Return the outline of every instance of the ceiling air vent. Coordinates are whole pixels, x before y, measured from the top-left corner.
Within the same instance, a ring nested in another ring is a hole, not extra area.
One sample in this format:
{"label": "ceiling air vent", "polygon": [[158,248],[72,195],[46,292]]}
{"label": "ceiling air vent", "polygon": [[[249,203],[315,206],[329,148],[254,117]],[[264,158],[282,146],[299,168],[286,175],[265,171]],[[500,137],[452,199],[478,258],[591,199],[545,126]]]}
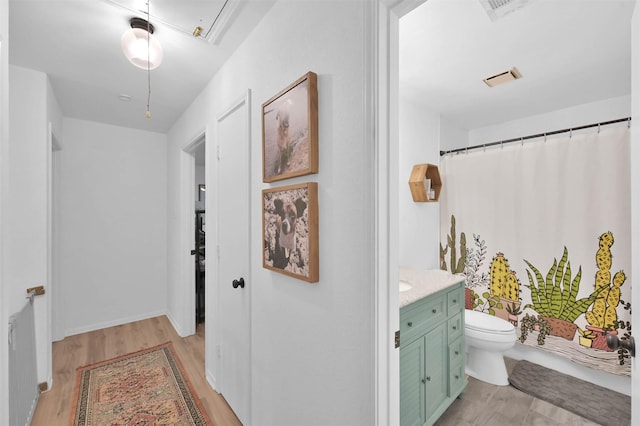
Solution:
{"label": "ceiling air vent", "polygon": [[535,0],[479,0],[492,22],[520,9]]}
{"label": "ceiling air vent", "polygon": [[509,70],[483,79],[484,82],[490,87],[494,87],[498,85],[502,84],[518,79],[522,78],[522,74],[517,70],[518,69],[514,67]]}

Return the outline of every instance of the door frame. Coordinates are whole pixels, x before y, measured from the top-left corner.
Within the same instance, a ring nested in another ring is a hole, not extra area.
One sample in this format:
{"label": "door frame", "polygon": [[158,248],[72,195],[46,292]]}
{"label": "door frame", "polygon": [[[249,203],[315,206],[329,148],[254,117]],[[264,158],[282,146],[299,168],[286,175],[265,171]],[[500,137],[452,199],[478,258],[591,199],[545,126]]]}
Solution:
{"label": "door frame", "polygon": [[[640,163],[640,2],[636,0],[631,22],[631,113],[632,119],[630,149],[631,206],[631,268],[636,274],[640,273],[640,225],[640,178],[640,170],[633,166]],[[640,390],[635,384],[640,383],[640,368],[635,361],[632,362],[631,391],[632,405],[631,424],[638,424],[640,420]],[[632,291],[632,305],[640,306],[640,291]],[[636,314],[632,319],[632,325],[636,330],[640,329],[640,317]],[[640,278],[631,276],[635,283],[640,283]]]}
{"label": "door frame", "polygon": [[373,255],[375,291],[374,317],[375,339],[374,385],[375,425],[398,425],[400,420],[399,395],[399,349],[394,347],[395,333],[399,328],[399,298],[397,287],[390,283],[397,282],[399,243],[398,233],[399,215],[397,207],[399,196],[399,126],[398,122],[399,90],[399,19],[428,0],[380,0],[368,6],[366,23],[371,26],[367,31],[371,45],[365,46],[364,53],[372,55],[364,60],[371,65],[365,76],[365,87],[373,94],[365,99],[366,119],[371,121],[365,128],[365,138],[375,141],[373,178],[375,193],[373,201],[374,227]]}
{"label": "door frame", "polygon": [[[180,336],[183,337],[195,334],[195,271],[193,257],[190,253],[195,247],[194,237],[195,233],[195,223],[193,218],[195,206],[195,161],[194,152],[201,144],[206,143],[206,131],[202,130],[181,147],[180,156],[180,177],[179,218],[180,276],[179,285],[181,289],[179,293],[183,299],[178,313],[180,317],[175,319],[178,323],[173,322],[174,327]],[[209,166],[205,158],[205,183]],[[206,298],[205,300],[205,313],[206,311]]]}

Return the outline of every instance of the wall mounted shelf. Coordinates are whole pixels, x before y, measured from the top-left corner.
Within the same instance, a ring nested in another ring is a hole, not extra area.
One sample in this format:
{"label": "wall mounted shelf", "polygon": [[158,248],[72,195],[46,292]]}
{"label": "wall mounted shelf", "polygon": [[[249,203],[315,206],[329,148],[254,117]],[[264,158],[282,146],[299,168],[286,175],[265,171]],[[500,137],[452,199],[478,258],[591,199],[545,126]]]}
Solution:
{"label": "wall mounted shelf", "polygon": [[[442,182],[439,173],[438,166],[431,164],[419,164],[413,166],[409,181],[409,185],[414,202],[438,202],[442,186]],[[428,191],[429,181],[432,192],[431,197]]]}

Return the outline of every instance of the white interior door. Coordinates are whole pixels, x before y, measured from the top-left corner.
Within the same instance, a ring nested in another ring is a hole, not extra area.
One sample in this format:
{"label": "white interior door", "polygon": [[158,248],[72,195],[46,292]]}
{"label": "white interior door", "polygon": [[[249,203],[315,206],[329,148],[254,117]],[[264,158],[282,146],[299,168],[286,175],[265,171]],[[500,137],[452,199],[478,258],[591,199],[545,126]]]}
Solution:
{"label": "white interior door", "polygon": [[218,118],[218,178],[217,225],[219,242],[218,273],[219,337],[220,335],[219,390],[243,424],[250,424],[251,394],[250,390],[251,370],[250,331],[251,298],[250,259],[250,157],[249,105],[250,91],[247,95]]}

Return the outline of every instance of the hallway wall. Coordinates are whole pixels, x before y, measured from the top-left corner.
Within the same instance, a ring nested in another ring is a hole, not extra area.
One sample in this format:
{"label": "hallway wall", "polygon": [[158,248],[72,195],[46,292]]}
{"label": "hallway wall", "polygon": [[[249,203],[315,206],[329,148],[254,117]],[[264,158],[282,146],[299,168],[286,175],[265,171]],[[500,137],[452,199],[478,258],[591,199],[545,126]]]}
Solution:
{"label": "hallway wall", "polygon": [[51,147],[49,137],[49,125],[59,130],[61,126],[61,112],[46,75],[40,72],[12,65],[9,69],[10,100],[9,161],[7,169],[9,183],[4,204],[6,231],[3,239],[5,264],[4,271],[7,282],[5,288],[8,305],[8,315],[15,313],[26,303],[26,289],[38,285],[45,286],[45,294],[34,299],[34,311],[36,324],[37,372],[38,382],[51,382],[51,349],[50,306],[51,290],[48,273],[48,188]]}
{"label": "hallway wall", "polygon": [[[0,0],[0,336],[8,336],[9,303],[5,295],[7,291],[8,282],[5,275],[4,267],[5,263],[4,254],[6,241],[5,236],[5,210],[7,203],[7,182],[8,156],[7,158],[9,140],[8,129],[9,94],[8,71],[8,36],[9,32],[8,17],[8,0]],[[8,339],[0,338],[0,425],[9,423],[8,406]]]}
{"label": "hallway wall", "polygon": [[[178,208],[181,147],[207,128],[207,156],[212,169],[207,182],[208,200],[215,187],[215,157],[216,117],[251,88],[251,247],[246,255],[250,255],[252,280],[244,291],[251,290],[252,342],[252,418],[258,425],[329,425],[333,424],[374,425],[374,386],[373,229],[373,141],[365,140],[365,72],[366,30],[364,25],[366,1],[278,1],[169,133],[169,244],[170,250],[169,309],[175,319],[185,316],[180,310],[182,295],[178,280],[179,253],[172,248],[179,239]],[[318,74],[320,173],[270,184],[262,184],[261,104],[311,69]],[[262,268],[261,189],[315,180],[319,184],[320,282],[310,284]],[[214,317],[207,313],[207,372],[215,375],[217,366]],[[216,287],[215,274],[207,274],[207,293]]]}
{"label": "hallway wall", "polygon": [[166,137],[162,134],[74,119],[65,118],[59,203],[61,214],[60,293],[64,306],[63,319],[66,336],[163,314],[166,312]]}

